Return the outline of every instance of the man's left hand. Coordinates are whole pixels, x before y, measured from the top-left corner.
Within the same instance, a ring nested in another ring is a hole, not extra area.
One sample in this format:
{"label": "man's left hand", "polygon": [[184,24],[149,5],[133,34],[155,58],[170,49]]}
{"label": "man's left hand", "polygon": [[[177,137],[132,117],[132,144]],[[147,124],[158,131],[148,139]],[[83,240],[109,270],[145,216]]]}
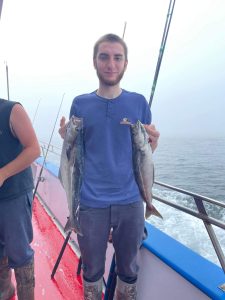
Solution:
{"label": "man's left hand", "polygon": [[158,144],[158,140],[160,135],[159,131],[157,131],[154,124],[149,124],[151,125],[144,125],[145,128],[149,136],[149,142],[151,146],[153,153],[156,148]]}
{"label": "man's left hand", "polygon": [[5,180],[5,179],[1,171],[1,168],[0,171],[0,188],[2,186]]}

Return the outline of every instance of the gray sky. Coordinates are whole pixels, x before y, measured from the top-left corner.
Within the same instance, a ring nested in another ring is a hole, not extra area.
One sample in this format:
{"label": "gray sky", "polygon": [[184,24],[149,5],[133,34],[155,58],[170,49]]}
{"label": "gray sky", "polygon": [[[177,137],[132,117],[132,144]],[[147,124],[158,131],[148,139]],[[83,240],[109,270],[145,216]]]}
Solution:
{"label": "gray sky", "polygon": [[[40,138],[49,139],[52,130],[63,94],[65,95],[60,115],[68,115],[69,110],[72,100],[77,94],[90,92],[97,88],[98,83],[92,63],[92,51],[94,42],[105,33],[112,32],[122,36],[124,23],[127,22],[125,38],[129,51],[129,65],[121,84],[125,89],[142,93],[149,100],[153,79],[168,8],[169,0],[142,0],[138,1],[122,0],[114,0],[113,3],[102,0],[88,0],[84,1],[66,0],[4,0],[0,26],[0,97],[7,98],[5,63],[7,61],[9,69],[10,93],[11,100],[21,101],[33,120],[39,101],[40,105],[35,119],[34,126]],[[212,137],[225,136],[225,32],[225,0],[177,0],[166,46],[152,106],[153,122],[161,133],[161,138],[168,136],[195,136]]]}

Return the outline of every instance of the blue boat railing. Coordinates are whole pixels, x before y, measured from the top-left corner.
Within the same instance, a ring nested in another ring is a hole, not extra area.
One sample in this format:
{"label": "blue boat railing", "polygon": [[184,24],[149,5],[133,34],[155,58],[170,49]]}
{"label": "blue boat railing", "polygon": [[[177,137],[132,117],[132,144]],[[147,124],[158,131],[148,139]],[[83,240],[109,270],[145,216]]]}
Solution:
{"label": "blue boat railing", "polygon": [[[213,246],[219,262],[225,274],[225,256],[222,248],[213,228],[212,224],[213,225],[225,230],[225,223],[221,221],[210,216],[207,212],[205,205],[207,203],[214,206],[225,209],[225,202],[221,202],[189,191],[156,181],[155,180],[154,186],[162,187],[174,192],[174,191],[179,193],[185,195],[192,197],[196,205],[196,211],[188,207],[175,203],[171,200],[162,198],[157,195],[153,194],[153,199],[154,199],[164,204],[174,208],[194,217],[201,220],[205,227],[207,233]],[[48,143],[40,141],[43,156],[45,157],[45,155],[48,148],[49,156],[52,155],[56,156],[55,162],[59,162],[61,152],[61,148],[53,145],[48,145]]]}
{"label": "blue boat railing", "polygon": [[152,195],[154,199],[160,202],[170,206],[199,219],[202,220],[212,244],[217,256],[217,257],[225,274],[225,257],[222,249],[218,239],[212,226],[213,225],[225,230],[225,223],[221,221],[209,216],[205,207],[205,203],[209,203],[213,205],[213,206],[217,206],[221,208],[225,208],[225,203],[215,200],[211,198],[205,197],[195,193],[190,192],[186,190],[172,186],[170,185],[155,181],[154,185],[163,187],[171,191],[175,191],[182,194],[190,196],[194,199],[196,205],[197,211],[173,202],[167,199],[164,199],[156,195]]}

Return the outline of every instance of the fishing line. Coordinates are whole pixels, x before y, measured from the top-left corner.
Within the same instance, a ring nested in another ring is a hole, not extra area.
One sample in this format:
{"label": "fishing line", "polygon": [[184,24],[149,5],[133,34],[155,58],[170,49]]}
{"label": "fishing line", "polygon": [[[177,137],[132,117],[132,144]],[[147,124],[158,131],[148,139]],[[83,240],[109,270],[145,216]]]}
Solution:
{"label": "fishing line", "polygon": [[123,32],[122,39],[124,39],[125,35],[127,22],[124,23],[124,28]]}
{"label": "fishing line", "polygon": [[149,102],[149,106],[151,107],[156,86],[160,69],[161,64],[164,52],[167,39],[171,21],[175,4],[175,0],[174,1],[170,0],[169,6],[168,10],[163,34],[159,52],[158,60],[156,66],[155,73],[152,86],[150,98]]}
{"label": "fishing line", "polygon": [[8,65],[6,61],[5,60],[6,69],[6,73],[7,87],[7,91],[8,101],[10,99],[9,94],[9,82],[8,69]]}
{"label": "fishing line", "polygon": [[54,132],[57,122],[58,118],[61,108],[64,98],[65,94],[65,92],[62,97],[62,98],[58,111],[55,121],[54,125],[50,138],[47,148],[44,158],[40,172],[38,178],[35,188],[33,195],[33,200],[36,194],[37,190],[37,189],[39,185],[40,181],[42,181],[42,177],[41,177],[44,167],[48,153],[51,143]]}

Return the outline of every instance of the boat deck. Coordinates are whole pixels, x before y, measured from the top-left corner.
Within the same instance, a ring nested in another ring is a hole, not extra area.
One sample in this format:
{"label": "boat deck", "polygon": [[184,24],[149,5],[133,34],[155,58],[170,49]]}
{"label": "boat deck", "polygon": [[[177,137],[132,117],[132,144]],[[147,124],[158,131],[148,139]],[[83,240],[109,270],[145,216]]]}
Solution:
{"label": "boat deck", "polygon": [[[35,198],[33,210],[33,219],[34,239],[32,243],[32,246],[35,251],[35,278],[36,282],[35,291],[35,300],[45,299],[64,300],[74,299],[73,300],[83,299],[83,289],[81,276],[77,276],[76,272],[77,270],[79,260],[69,245],[66,248],[57,270],[53,279],[51,279],[51,274],[56,261],[63,244],[64,238],[58,229],[37,199]],[[10,300],[17,300],[16,295]]]}

